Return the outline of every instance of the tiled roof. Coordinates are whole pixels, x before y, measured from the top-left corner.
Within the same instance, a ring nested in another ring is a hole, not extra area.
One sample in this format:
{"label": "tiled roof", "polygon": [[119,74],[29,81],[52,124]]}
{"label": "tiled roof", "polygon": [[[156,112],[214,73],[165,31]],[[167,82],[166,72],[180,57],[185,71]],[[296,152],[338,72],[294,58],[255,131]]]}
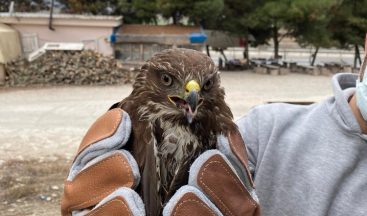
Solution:
{"label": "tiled roof", "polygon": [[170,25],[144,25],[130,24],[126,24],[121,27],[119,34],[133,34],[138,35],[136,34],[147,35],[186,35],[195,32],[201,32],[200,27],[196,26],[190,26]]}

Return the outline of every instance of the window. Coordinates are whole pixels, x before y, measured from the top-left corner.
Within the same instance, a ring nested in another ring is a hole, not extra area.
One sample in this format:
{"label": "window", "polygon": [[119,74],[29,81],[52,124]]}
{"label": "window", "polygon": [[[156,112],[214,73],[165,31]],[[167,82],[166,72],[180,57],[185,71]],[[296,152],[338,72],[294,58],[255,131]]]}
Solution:
{"label": "window", "polygon": [[115,48],[115,53],[117,53],[119,54],[114,57],[119,59],[128,61],[131,60],[131,44],[122,44],[120,45],[116,45]]}
{"label": "window", "polygon": [[188,44],[186,45],[179,45],[176,47],[180,48],[184,48],[191,49],[199,51],[203,50],[202,49],[202,45],[194,45]]}
{"label": "window", "polygon": [[23,51],[25,55],[27,55],[36,50],[39,48],[38,39],[38,37],[36,33],[25,33],[21,35],[22,45]]}
{"label": "window", "polygon": [[132,43],[128,44],[117,44],[115,47],[115,58],[117,58],[126,61],[145,61],[149,59],[156,53],[161,51],[172,47],[171,45],[150,44],[137,44]]}
{"label": "window", "polygon": [[138,61],[142,60],[142,54],[141,52],[142,44],[133,44],[132,46],[131,44],[131,49],[130,58],[131,56],[130,60],[133,61]]}

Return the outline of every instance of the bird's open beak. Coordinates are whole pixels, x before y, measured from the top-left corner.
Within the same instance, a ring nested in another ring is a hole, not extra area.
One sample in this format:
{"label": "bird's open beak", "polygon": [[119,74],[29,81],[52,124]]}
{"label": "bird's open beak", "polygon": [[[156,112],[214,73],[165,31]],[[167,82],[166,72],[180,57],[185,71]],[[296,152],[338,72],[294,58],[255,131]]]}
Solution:
{"label": "bird's open beak", "polygon": [[185,94],[184,98],[182,98],[178,96],[169,96],[170,101],[175,104],[178,108],[182,108],[189,123],[193,123],[192,122],[197,112],[197,107],[201,104],[203,100],[200,98],[199,94],[200,90],[200,86],[195,80],[191,80],[186,84],[185,89]]}

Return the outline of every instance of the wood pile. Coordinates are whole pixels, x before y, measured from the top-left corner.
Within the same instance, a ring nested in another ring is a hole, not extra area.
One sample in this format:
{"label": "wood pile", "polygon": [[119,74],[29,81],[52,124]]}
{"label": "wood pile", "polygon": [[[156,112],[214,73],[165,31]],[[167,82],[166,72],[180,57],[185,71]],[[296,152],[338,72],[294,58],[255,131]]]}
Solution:
{"label": "wood pile", "polygon": [[115,59],[101,54],[91,50],[85,50],[81,51],[47,51],[44,55],[29,63],[25,58],[20,58],[6,64],[6,84],[10,86],[46,85],[63,85],[67,84],[76,85],[103,85],[118,84],[130,82],[133,80],[132,72]]}

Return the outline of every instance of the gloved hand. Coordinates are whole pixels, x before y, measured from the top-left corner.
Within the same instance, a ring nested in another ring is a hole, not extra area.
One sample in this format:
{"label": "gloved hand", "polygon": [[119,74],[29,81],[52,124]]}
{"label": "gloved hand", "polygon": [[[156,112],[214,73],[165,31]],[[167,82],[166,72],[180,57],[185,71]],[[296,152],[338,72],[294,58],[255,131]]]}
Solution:
{"label": "gloved hand", "polygon": [[[140,176],[136,162],[130,153],[122,149],[128,140],[131,132],[131,122],[128,114],[118,107],[109,111],[98,119],[89,130],[82,141],[67,178],[65,182],[64,193],[61,206],[62,215],[145,215],[144,205],[140,197],[133,189],[139,184]],[[233,132],[225,136],[218,136],[218,150],[211,150],[204,153],[195,160],[190,170],[189,184],[180,188],[164,208],[163,215],[260,215],[258,202],[247,165],[247,153],[241,135],[237,132]]]}
{"label": "gloved hand", "polygon": [[188,185],[180,188],[165,206],[163,213],[164,216],[175,215],[199,215],[204,216],[209,215],[260,216],[260,208],[251,177],[248,166],[247,152],[242,138],[238,131],[233,131],[226,135],[221,135],[218,137],[217,150],[209,150],[200,155],[191,166]]}
{"label": "gloved hand", "polygon": [[139,184],[140,178],[139,170],[136,162],[130,153],[122,149],[128,140],[131,132],[131,121],[127,113],[118,108],[110,110],[99,118],[91,127],[86,134],[81,143],[64,185],[64,193],[61,205],[61,215],[145,215],[144,206],[139,196],[133,189]]}

